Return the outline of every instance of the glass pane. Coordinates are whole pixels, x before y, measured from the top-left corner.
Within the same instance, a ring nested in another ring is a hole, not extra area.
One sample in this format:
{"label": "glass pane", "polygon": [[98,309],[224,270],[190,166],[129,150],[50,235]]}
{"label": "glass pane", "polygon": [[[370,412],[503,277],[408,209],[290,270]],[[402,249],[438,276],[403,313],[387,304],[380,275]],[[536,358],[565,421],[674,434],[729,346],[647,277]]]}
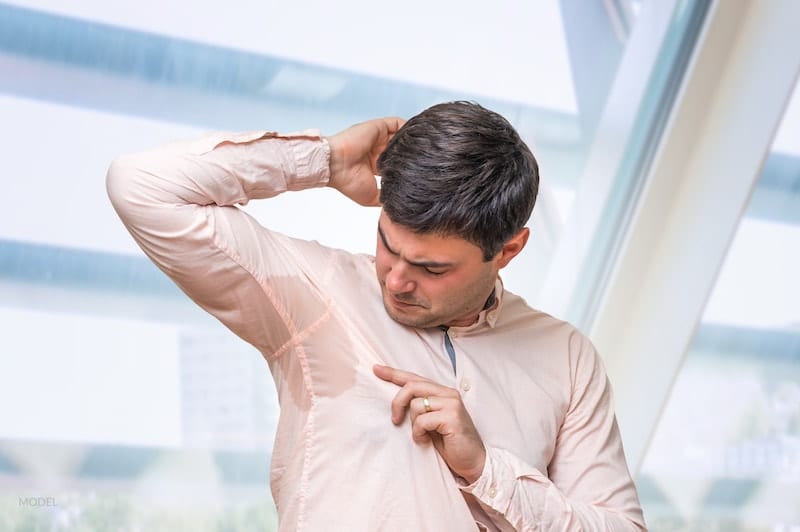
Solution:
{"label": "glass pane", "polygon": [[[18,0],[0,4],[0,140],[4,146],[4,206],[0,213],[0,530],[272,530],[276,518],[269,492],[269,459],[278,411],[271,378],[261,357],[191,304],[140,252],[111,210],[102,180],[114,156],[214,129],[293,131],[315,126],[328,134],[359,121],[383,115],[410,116],[436,102],[458,99],[475,100],[504,114],[532,145],[543,168],[543,180],[529,256],[504,277],[507,286],[535,302],[563,226],[578,218],[572,208],[576,188],[593,174],[585,167],[607,104],[620,81],[620,68],[633,40],[655,53],[626,74],[652,88],[634,126],[649,143],[657,141],[655,108],[680,72],[676,43],[692,48],[689,19],[697,24],[708,2],[671,0],[652,5],[628,0],[578,2],[556,1],[518,3],[411,2],[365,15],[357,2],[263,3],[229,0],[222,25],[219,3],[145,0],[135,3],[69,2]],[[313,190],[247,206],[252,214],[276,230],[358,252],[373,252],[376,211],[355,208],[330,190]],[[297,211],[315,212],[326,223],[297,223]],[[665,28],[661,33],[638,29],[645,15]],[[642,162],[645,145],[633,142],[626,155]]]}
{"label": "glass pane", "polygon": [[638,482],[649,523],[655,530],[735,530],[783,532],[800,529],[800,304],[800,162],[800,87],[796,89],[748,207],[734,239],[646,457]]}

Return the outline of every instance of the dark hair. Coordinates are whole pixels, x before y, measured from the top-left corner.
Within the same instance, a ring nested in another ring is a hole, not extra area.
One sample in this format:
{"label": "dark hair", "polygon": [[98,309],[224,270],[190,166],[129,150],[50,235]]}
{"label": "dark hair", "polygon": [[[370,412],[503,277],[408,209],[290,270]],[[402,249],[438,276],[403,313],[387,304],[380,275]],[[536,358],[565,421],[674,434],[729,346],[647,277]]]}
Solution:
{"label": "dark hair", "polygon": [[498,114],[472,102],[457,101],[435,105],[412,118],[396,133],[378,160],[378,169],[382,177],[380,198],[384,211],[392,221],[417,233],[434,233],[460,237],[480,247],[487,261],[497,254],[505,243],[523,227],[531,215],[538,190],[538,165],[532,153],[509,122]]}

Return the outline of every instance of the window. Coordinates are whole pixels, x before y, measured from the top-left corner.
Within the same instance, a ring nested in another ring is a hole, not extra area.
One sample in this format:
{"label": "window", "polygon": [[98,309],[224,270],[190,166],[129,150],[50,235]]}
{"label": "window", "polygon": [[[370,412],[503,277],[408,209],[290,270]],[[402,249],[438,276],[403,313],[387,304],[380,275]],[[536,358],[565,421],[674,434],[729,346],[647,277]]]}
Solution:
{"label": "window", "polygon": [[788,531],[800,528],[800,305],[800,282],[797,275],[800,268],[800,86],[796,89],[708,302],[647,453],[637,482],[650,526],[659,530],[757,530]]}
{"label": "window", "polygon": [[[391,13],[363,13],[356,2],[259,4],[235,0],[221,14],[215,2],[141,2],[127,4],[18,0],[0,5],[0,131],[5,150],[4,206],[0,215],[0,529],[24,527],[213,530],[270,530],[276,522],[268,491],[270,449],[278,411],[267,367],[258,355],[194,306],[140,253],[113,214],[102,183],[108,163],[117,155],[212,129],[270,129],[288,131],[316,127],[329,134],[356,122],[381,115],[411,116],[435,102],[457,99],[474,99],[508,117],[535,150],[543,171],[542,191],[534,218],[531,248],[503,276],[507,285],[539,307],[561,309],[581,323],[591,316],[593,294],[604,273],[585,269],[607,260],[626,215],[703,20],[709,2],[671,0],[649,3],[628,1],[501,3],[415,2],[392,6]],[[316,190],[251,204],[247,210],[274,229],[356,251],[372,252],[377,211],[356,208],[330,190]],[[319,217],[299,224],[296,211],[314,212]]]}

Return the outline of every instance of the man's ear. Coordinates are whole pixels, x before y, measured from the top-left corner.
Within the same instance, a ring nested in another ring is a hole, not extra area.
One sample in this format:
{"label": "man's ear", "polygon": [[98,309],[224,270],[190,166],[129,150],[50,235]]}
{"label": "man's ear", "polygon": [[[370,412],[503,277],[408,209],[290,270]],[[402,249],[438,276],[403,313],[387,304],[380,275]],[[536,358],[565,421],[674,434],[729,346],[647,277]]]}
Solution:
{"label": "man's ear", "polygon": [[530,235],[530,231],[528,227],[523,227],[521,230],[504,244],[501,250],[496,257],[498,269],[505,267],[516,255],[520,253],[525,246]]}

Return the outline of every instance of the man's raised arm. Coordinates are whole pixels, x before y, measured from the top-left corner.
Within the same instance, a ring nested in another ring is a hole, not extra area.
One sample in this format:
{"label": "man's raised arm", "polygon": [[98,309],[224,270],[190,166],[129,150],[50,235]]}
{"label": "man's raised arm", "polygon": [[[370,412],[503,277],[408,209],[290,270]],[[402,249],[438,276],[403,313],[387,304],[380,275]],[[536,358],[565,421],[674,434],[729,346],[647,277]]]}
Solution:
{"label": "man's raised arm", "polygon": [[[110,166],[107,177],[108,194],[121,220],[147,256],[199,305],[217,317],[235,333],[258,348],[266,356],[271,356],[325,311],[325,299],[308,280],[323,275],[328,249],[269,231],[236,206],[254,199],[269,198],[286,191],[330,185],[362,204],[377,204],[377,189],[374,165],[378,155],[403,121],[396,119],[382,119],[359,124],[327,140],[313,131],[290,135],[262,132],[233,135],[217,134],[194,141],[175,143],[152,150],[118,157]],[[302,305],[294,304],[302,296]]]}

